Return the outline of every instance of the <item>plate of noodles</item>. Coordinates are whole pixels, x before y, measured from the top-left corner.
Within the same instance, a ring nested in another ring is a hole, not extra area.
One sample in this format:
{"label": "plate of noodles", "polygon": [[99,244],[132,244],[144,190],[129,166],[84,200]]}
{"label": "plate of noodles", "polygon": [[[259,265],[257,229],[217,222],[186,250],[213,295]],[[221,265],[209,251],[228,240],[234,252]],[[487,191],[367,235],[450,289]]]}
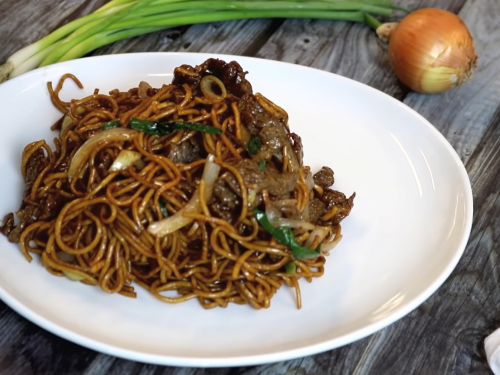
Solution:
{"label": "plate of noodles", "polygon": [[38,69],[0,85],[2,132],[0,140],[1,175],[0,298],[21,315],[54,334],[97,351],[137,361],[174,366],[241,366],[285,360],[329,350],[363,338],[398,320],[424,302],[449,276],[465,249],[472,223],[472,193],[466,170],[452,147],[430,123],[400,102],[372,88],[337,75],[292,64],[237,56],[176,53],[148,53],[91,57]]}

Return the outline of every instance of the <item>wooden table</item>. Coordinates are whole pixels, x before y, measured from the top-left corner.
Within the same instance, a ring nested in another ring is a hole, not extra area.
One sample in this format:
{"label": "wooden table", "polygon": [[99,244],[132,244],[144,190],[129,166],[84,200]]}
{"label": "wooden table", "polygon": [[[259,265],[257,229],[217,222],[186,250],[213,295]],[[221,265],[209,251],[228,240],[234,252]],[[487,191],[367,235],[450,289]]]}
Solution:
{"label": "wooden table", "polygon": [[[252,56],[301,64],[340,74],[376,88],[402,101],[428,119],[451,143],[467,168],[473,188],[475,213],[471,236],[464,254],[454,272],[435,294],[410,314],[386,328],[366,338],[341,348],[305,358],[253,367],[218,369],[183,369],[142,364],[101,354],[66,341],[43,330],[21,317],[0,301],[0,374],[20,374],[248,374],[489,374],[482,340],[500,325],[500,277],[498,263],[500,249],[496,242],[500,233],[500,198],[499,194],[500,154],[500,89],[500,1],[493,0],[397,0],[398,4],[411,9],[434,6],[447,9],[460,15],[471,30],[479,58],[479,64],[473,79],[464,85],[443,94],[430,96],[410,92],[398,82],[390,70],[383,45],[367,27],[350,23],[312,20],[259,20],[218,23],[173,29],[116,43],[98,50],[94,54],[153,51],[205,52]],[[0,62],[4,61],[12,52],[41,37],[63,23],[96,9],[105,0],[1,0],[0,5]]]}

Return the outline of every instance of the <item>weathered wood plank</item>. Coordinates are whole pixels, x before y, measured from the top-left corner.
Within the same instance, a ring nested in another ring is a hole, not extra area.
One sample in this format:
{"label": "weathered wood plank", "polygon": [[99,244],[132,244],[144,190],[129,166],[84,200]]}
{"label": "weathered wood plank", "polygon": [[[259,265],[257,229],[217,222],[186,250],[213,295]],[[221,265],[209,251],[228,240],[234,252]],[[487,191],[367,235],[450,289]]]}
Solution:
{"label": "weathered wood plank", "polygon": [[0,25],[0,63],[3,63],[11,54],[43,37],[68,21],[80,17],[93,11],[106,2],[106,0],[75,0],[37,1],[35,7],[33,1],[22,1],[2,0],[0,3],[0,18],[2,21]]}
{"label": "weathered wood plank", "polygon": [[403,99],[409,90],[400,85],[392,72],[386,56],[385,47],[378,39],[373,31],[364,25],[325,20],[300,20],[292,19],[285,22],[257,54],[258,57],[289,62],[308,66],[332,72],[370,85],[399,99]]}
{"label": "weathered wood plank", "polygon": [[425,117],[445,135],[465,163],[479,143],[488,129],[498,107],[498,99],[500,95],[500,77],[498,73],[500,69],[500,29],[498,25],[498,14],[500,14],[500,3],[495,0],[487,0],[483,1],[468,1],[462,9],[460,15],[469,28],[473,37],[478,56],[478,66],[471,80],[465,84],[440,95],[422,95],[414,93],[410,93],[404,102]]}
{"label": "weathered wood plank", "polygon": [[[500,170],[500,160],[497,154],[500,128],[498,62],[500,31],[496,19],[500,9],[496,0],[414,1],[408,0],[397,2],[411,9],[424,6],[436,6],[458,12],[471,28],[480,57],[480,64],[473,80],[462,87],[440,96],[408,94],[388,69],[383,46],[367,27],[339,22],[300,20],[275,21],[269,20],[240,21],[188,27],[165,31],[117,43],[97,50],[95,54],[143,51],[180,51],[222,53],[263,57],[312,66],[334,72],[368,84],[401,99],[431,121],[449,139],[467,165],[474,191],[476,210],[471,240],[456,270],[439,291],[420,307],[406,317],[372,336],[341,348],[306,358],[266,365],[231,369],[184,369],[147,365],[103,355],[68,342],[40,329],[17,314],[0,301],[0,374],[194,374],[198,375],[217,374],[391,374],[489,374],[481,344],[483,337],[500,325],[500,280],[498,264],[499,208],[497,175]],[[76,17],[99,6],[104,0],[80,1],[18,0],[1,0],[0,5],[0,61],[22,46],[35,40],[66,20]]]}

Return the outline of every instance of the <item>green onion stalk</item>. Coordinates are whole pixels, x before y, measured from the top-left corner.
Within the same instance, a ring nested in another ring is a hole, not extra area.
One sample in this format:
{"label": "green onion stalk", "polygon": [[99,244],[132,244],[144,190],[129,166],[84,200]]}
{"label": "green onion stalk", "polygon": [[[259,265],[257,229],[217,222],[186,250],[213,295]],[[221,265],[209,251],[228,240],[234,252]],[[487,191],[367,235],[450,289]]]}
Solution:
{"label": "green onion stalk", "polygon": [[81,57],[102,46],[121,40],[177,26],[232,20],[264,18],[298,18],[327,19],[362,23],[374,29],[380,24],[375,17],[392,17],[394,10],[404,10],[388,0],[266,0],[112,0],[93,12],[66,24],[34,43],[12,54],[0,68],[0,82],[19,75],[36,68]]}

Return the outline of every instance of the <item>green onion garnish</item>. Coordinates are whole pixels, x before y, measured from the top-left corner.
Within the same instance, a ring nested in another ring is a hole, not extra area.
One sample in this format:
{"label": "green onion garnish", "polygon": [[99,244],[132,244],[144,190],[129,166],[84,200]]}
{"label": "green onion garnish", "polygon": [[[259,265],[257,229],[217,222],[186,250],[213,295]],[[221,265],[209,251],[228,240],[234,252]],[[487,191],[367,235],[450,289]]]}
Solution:
{"label": "green onion garnish", "polygon": [[295,275],[296,271],[296,265],[292,260],[285,265],[285,270],[287,274],[291,275]]}
{"label": "green onion garnish", "polygon": [[120,124],[118,120],[112,120],[107,122],[102,125],[102,130],[106,130],[107,129],[120,127]]}
{"label": "green onion garnish", "polygon": [[253,212],[254,216],[262,227],[268,232],[280,243],[284,245],[289,247],[293,255],[297,259],[307,259],[316,258],[321,255],[320,245],[314,250],[301,246],[296,240],[290,227],[283,227],[275,228],[269,221],[265,213],[255,209]]}
{"label": "green onion garnish", "polygon": [[263,172],[265,171],[266,167],[266,160],[262,159],[258,161],[258,166],[260,171]]}
{"label": "green onion garnish", "polygon": [[260,138],[256,136],[252,136],[249,140],[247,144],[247,149],[250,155],[254,156],[254,155],[258,154],[261,148],[261,142]]}
{"label": "green onion garnish", "polygon": [[164,217],[165,218],[169,216],[168,210],[166,208],[166,200],[165,202],[164,198],[160,197],[159,199],[159,203],[160,209],[161,212]]}
{"label": "green onion garnish", "polygon": [[167,135],[173,132],[173,131],[182,129],[191,130],[207,133],[214,134],[222,134],[222,130],[213,126],[209,126],[204,124],[199,123],[181,122],[156,122],[143,120],[136,118],[131,118],[129,122],[130,128],[136,130],[141,131],[147,134],[152,135]]}

